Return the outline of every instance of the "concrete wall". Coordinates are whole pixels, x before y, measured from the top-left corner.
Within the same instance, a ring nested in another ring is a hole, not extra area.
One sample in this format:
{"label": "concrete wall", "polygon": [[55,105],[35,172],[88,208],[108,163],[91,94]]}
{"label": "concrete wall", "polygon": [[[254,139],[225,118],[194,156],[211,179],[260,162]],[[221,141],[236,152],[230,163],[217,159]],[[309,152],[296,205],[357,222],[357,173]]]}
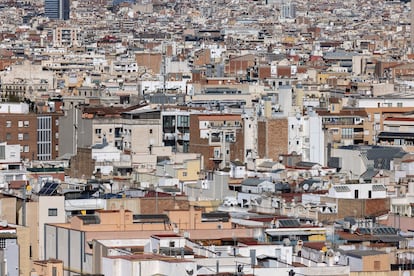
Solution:
{"label": "concrete wall", "polygon": [[92,120],[82,118],[82,113],[79,109],[75,108],[71,108],[65,111],[66,116],[59,117],[59,155],[61,156],[67,153],[72,154],[76,154],[76,149],[79,147],[88,147],[92,145]]}
{"label": "concrete wall", "polygon": [[90,273],[93,271],[86,271],[85,267],[86,257],[85,248],[86,244],[83,232],[71,229],[58,227],[51,225],[46,225],[45,228],[46,245],[45,250],[45,259],[59,259],[63,261],[63,265],[65,269],[65,275],[72,275],[72,273]]}

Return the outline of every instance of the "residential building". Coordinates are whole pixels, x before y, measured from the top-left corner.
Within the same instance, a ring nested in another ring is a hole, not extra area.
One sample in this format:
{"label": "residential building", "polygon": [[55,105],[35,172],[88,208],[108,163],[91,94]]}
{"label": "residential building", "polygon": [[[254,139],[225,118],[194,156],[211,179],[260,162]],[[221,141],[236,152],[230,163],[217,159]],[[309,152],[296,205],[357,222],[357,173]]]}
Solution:
{"label": "residential building", "polygon": [[20,157],[24,160],[50,160],[59,156],[59,148],[58,143],[59,139],[58,124],[61,114],[54,112],[39,112],[40,110],[36,113],[29,109],[29,105],[25,103],[15,104],[11,103],[1,104],[0,115],[0,125],[4,126],[4,130],[0,134],[0,140],[5,141],[10,144],[20,144]]}
{"label": "residential building", "polygon": [[26,217],[21,219],[26,221],[25,224],[32,229],[31,230],[30,242],[32,258],[34,260],[45,260],[49,258],[45,254],[45,248],[48,238],[44,230],[47,223],[62,223],[66,222],[66,216],[64,200],[65,200],[63,196],[48,196],[42,195],[38,197],[37,201],[31,201],[26,203]]}
{"label": "residential building", "polygon": [[189,152],[196,152],[201,154],[204,159],[204,169],[209,170],[228,167],[231,161],[236,160],[244,160],[244,141],[242,119],[240,115],[234,114],[191,114],[190,117],[190,137]]}
{"label": "residential building", "polygon": [[173,148],[173,152],[189,152],[190,132],[190,111],[179,110],[175,111],[163,110],[161,116],[162,114],[163,141],[164,146],[169,146]]}

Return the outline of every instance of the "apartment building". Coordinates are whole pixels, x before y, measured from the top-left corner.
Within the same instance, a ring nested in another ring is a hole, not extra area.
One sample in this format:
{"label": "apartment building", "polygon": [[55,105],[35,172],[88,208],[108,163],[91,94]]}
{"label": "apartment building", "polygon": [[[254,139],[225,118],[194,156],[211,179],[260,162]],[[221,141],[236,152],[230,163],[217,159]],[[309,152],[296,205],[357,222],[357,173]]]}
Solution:
{"label": "apartment building", "polygon": [[28,104],[22,103],[17,104],[9,103],[0,105],[0,125],[4,127],[4,131],[0,132],[0,140],[12,144],[20,144],[20,155],[22,159],[29,160],[50,160],[59,156],[59,133],[58,129],[59,125],[59,118],[61,114],[55,112],[43,111],[39,108],[37,112],[32,109],[30,109]]}
{"label": "apartment building", "polygon": [[80,36],[81,36],[81,32],[79,28],[62,27],[58,27],[54,30],[53,34],[54,34],[53,40],[54,38],[54,46],[57,47],[78,47],[81,45],[81,41]]}
{"label": "apartment building", "polygon": [[229,167],[230,162],[236,160],[244,160],[244,137],[243,132],[244,130],[241,115],[233,114],[190,114],[190,135],[189,152],[200,153],[204,159],[204,169],[211,170],[227,167]]}
{"label": "apartment building", "polygon": [[167,110],[163,110],[162,113],[163,142],[165,146],[171,146],[174,152],[189,152],[190,132],[190,111],[183,110],[171,111]]}

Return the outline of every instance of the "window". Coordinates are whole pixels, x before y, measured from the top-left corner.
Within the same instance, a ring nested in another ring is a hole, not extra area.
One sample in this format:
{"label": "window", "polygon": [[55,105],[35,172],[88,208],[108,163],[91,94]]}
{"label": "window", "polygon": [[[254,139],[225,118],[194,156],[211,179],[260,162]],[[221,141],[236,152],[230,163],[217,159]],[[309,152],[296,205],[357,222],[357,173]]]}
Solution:
{"label": "window", "polygon": [[23,147],[23,151],[27,153],[28,151],[29,153],[29,146],[28,145],[24,145]]}
{"label": "window", "polygon": [[187,175],[187,172],[183,172],[182,175],[184,177],[188,176]]}
{"label": "window", "polygon": [[153,130],[151,129],[149,129],[149,133],[152,134],[153,132]]}
{"label": "window", "polygon": [[353,137],[353,128],[343,128],[341,129],[341,133],[342,135],[341,134],[342,139],[352,139]]}
{"label": "window", "polygon": [[18,133],[18,140],[21,141],[22,141],[24,137],[23,133]]}
{"label": "window", "polygon": [[0,238],[0,249],[5,249],[6,247],[6,239],[2,238],[1,240]]}
{"label": "window", "polygon": [[11,140],[12,138],[12,137],[11,133],[6,133],[6,140]]}
{"label": "window", "polygon": [[24,121],[24,127],[29,127],[29,121]]}
{"label": "window", "polygon": [[24,133],[23,136],[23,140],[29,140],[29,133]]}
{"label": "window", "polygon": [[12,122],[10,121],[6,121],[6,127],[10,128],[12,126]]}
{"label": "window", "polygon": [[18,127],[23,127],[23,121],[18,121]]}
{"label": "window", "polygon": [[397,102],[397,107],[403,107],[403,103],[401,102]]}
{"label": "window", "polygon": [[102,130],[98,128],[96,129],[95,130],[95,134],[101,134]]}
{"label": "window", "polygon": [[49,208],[48,211],[48,216],[57,216],[57,208]]}
{"label": "window", "polygon": [[189,127],[189,116],[184,115],[183,117],[183,115],[179,115],[177,118],[177,127]]}

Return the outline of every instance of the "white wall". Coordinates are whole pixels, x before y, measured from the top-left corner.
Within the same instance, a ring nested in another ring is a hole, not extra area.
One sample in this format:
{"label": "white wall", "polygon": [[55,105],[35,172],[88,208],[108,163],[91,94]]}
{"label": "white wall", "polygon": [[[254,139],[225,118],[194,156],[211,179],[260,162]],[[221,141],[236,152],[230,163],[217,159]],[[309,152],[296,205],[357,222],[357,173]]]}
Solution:
{"label": "white wall", "polygon": [[29,105],[25,103],[4,103],[0,104],[0,113],[12,113],[25,114],[29,113]]}
{"label": "white wall", "polygon": [[[66,222],[66,217],[64,205],[64,196],[39,196],[38,201],[39,233],[39,259],[42,260],[47,256],[44,256],[44,224],[49,223],[62,223]],[[49,216],[49,209],[57,208],[57,216]]]}
{"label": "white wall", "polygon": [[15,145],[8,145],[5,141],[4,143],[0,143],[0,146],[5,146],[5,158],[4,160],[0,160],[2,162],[8,162],[12,163],[13,162],[17,162],[17,163],[21,161],[20,156],[20,146],[19,144]]}
{"label": "white wall", "polygon": [[345,173],[349,173],[352,172],[352,176],[350,175],[353,178],[357,178],[363,173],[367,170],[367,164],[365,164],[361,156],[361,154],[359,150],[340,149],[336,148],[332,148],[331,152],[331,156],[334,157],[339,157],[342,159],[341,164],[342,165],[341,172]]}
{"label": "white wall", "polygon": [[295,117],[288,117],[288,136],[289,142],[288,149],[288,153],[292,153],[294,151],[298,154],[302,154],[303,150],[303,135],[304,137],[303,128],[303,117],[299,117],[293,116]]}
{"label": "white wall", "polygon": [[380,108],[381,107],[397,107],[397,103],[402,103],[403,108],[404,107],[414,107],[414,99],[410,98],[388,98],[384,99],[378,98],[366,98],[362,99],[358,99],[356,103],[356,107],[363,108],[377,108],[379,103]]}
{"label": "white wall", "polygon": [[322,165],[326,165],[325,154],[325,139],[324,134],[322,128],[322,121],[321,117],[317,116],[310,116],[308,122],[309,120],[309,161],[317,163]]}

